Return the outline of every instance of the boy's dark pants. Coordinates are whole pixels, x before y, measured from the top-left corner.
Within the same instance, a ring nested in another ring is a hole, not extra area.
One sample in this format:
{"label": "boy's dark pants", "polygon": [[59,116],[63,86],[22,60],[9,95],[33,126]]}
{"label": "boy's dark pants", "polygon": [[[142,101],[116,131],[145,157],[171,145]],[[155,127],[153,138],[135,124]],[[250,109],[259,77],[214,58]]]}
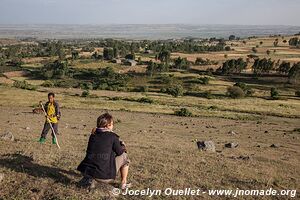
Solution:
{"label": "boy's dark pants", "polygon": [[[42,138],[46,138],[46,137],[48,133],[51,128],[49,123],[47,122],[45,122],[43,130],[41,136]],[[55,134],[58,134],[58,123],[51,123],[52,126],[55,132]],[[53,138],[54,136],[54,135],[51,129],[51,134]]]}

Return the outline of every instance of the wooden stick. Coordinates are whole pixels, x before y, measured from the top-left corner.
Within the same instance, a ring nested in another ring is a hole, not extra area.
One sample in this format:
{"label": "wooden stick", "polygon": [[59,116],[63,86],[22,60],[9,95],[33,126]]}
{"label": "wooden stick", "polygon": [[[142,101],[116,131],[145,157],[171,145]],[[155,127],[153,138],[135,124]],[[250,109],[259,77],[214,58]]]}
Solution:
{"label": "wooden stick", "polygon": [[41,106],[45,115],[46,117],[47,115],[46,119],[47,117],[47,121],[49,124],[53,133],[56,143],[57,146],[60,150],[60,147],[58,143],[57,137],[54,129],[48,117],[46,112],[42,103],[40,103]]}

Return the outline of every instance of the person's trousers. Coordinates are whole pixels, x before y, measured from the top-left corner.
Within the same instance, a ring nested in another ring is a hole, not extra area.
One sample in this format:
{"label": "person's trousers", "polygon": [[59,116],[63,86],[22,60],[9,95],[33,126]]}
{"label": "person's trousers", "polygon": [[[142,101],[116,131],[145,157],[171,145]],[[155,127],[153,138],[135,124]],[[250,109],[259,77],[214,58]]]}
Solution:
{"label": "person's trousers", "polygon": [[[49,123],[47,122],[45,122],[44,127],[42,131],[41,137],[43,138],[47,138],[46,137],[48,133],[50,129],[51,130],[51,134],[53,138],[54,136],[54,135]],[[51,123],[52,126],[55,132],[55,134],[58,134],[58,123]]]}

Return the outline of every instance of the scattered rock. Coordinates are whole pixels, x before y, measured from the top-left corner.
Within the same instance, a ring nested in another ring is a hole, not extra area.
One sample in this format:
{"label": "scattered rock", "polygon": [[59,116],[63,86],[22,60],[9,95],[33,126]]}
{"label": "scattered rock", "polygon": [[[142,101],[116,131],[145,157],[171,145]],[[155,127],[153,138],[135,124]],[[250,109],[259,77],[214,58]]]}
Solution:
{"label": "scattered rock", "polygon": [[228,134],[234,135],[238,134],[237,133],[231,130],[231,131],[228,132]]}
{"label": "scattered rock", "polygon": [[26,127],[25,130],[30,130],[30,127]]}
{"label": "scattered rock", "polygon": [[198,141],[197,144],[198,149],[201,150],[214,152],[216,151],[214,142],[212,141]]}
{"label": "scattered rock", "polygon": [[143,133],[147,133],[147,130],[141,130],[138,132]]}
{"label": "scattered rock", "polygon": [[269,146],[272,148],[279,148],[279,145],[273,144]]}
{"label": "scattered rock", "polygon": [[250,156],[239,156],[238,159],[245,160],[249,160],[250,158]]}
{"label": "scattered rock", "polygon": [[263,132],[266,133],[270,133],[267,131]]}
{"label": "scattered rock", "polygon": [[207,125],[206,128],[211,128],[216,129],[217,127],[211,125]]}
{"label": "scattered rock", "polygon": [[1,183],[4,178],[4,174],[2,173],[0,173],[0,181]]}
{"label": "scattered rock", "polygon": [[239,144],[234,142],[230,143],[225,144],[225,147],[228,148],[234,148],[238,147]]}
{"label": "scattered rock", "polygon": [[14,135],[10,132],[6,132],[6,133],[0,136],[0,139],[3,140],[10,141],[14,141],[15,140]]}

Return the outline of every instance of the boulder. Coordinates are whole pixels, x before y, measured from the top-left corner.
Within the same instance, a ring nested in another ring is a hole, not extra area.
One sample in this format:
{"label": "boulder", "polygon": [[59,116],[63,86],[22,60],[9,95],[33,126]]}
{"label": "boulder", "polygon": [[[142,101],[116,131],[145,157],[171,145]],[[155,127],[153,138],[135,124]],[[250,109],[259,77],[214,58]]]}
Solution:
{"label": "boulder", "polygon": [[198,149],[201,150],[214,152],[216,151],[214,142],[212,141],[198,141],[197,144]]}
{"label": "boulder", "polygon": [[231,130],[231,131],[228,132],[228,134],[234,135],[238,134],[237,133]]}
{"label": "boulder", "polygon": [[238,143],[232,142],[233,143],[229,143],[225,144],[225,147],[228,148],[234,148],[238,147]]}
{"label": "boulder", "polygon": [[279,148],[279,145],[273,144],[269,147],[274,148]]}
{"label": "boulder", "polygon": [[14,141],[15,140],[14,136],[11,132],[7,132],[2,135],[0,137],[1,140],[10,141]]}

